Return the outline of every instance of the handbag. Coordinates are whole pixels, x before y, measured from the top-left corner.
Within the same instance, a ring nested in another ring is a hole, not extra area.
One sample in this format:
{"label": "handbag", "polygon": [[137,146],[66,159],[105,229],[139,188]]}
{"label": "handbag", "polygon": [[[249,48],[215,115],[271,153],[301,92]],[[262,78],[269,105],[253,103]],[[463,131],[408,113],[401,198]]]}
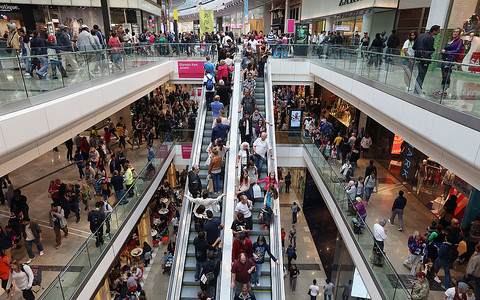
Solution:
{"label": "handbag", "polygon": [[213,193],[214,191],[213,182],[212,178],[209,178],[208,185],[208,189],[209,193]]}

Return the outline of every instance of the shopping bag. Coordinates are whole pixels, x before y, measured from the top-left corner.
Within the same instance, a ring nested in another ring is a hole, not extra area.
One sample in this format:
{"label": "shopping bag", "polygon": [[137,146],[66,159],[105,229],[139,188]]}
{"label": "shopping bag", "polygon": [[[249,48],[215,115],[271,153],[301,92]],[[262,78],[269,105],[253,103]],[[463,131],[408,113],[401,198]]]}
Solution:
{"label": "shopping bag", "polygon": [[253,185],[252,189],[253,191],[253,195],[254,199],[259,198],[263,197],[262,196],[261,189],[259,185],[258,184],[254,184],[256,185]]}

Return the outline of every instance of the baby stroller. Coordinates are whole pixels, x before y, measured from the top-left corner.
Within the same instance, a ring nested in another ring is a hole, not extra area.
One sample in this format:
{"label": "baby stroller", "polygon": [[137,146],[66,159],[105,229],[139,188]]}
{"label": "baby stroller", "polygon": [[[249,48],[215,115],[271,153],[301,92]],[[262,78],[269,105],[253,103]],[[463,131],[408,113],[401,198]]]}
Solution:
{"label": "baby stroller", "polygon": [[162,274],[168,273],[170,276],[171,270],[171,269],[173,262],[173,255],[171,254],[167,254],[164,259],[163,270]]}
{"label": "baby stroller", "polygon": [[362,230],[362,225],[357,218],[352,218],[352,221],[354,234],[362,234],[361,228]]}

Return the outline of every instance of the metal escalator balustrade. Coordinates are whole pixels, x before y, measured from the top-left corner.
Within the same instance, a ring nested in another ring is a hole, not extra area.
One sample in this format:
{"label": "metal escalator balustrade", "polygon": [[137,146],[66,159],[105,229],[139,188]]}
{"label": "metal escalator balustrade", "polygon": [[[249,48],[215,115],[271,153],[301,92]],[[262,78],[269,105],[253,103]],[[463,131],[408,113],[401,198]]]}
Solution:
{"label": "metal escalator balustrade", "polygon": [[[318,185],[325,185],[328,195],[323,195],[327,198],[331,197],[338,213],[335,214],[336,223],[345,223],[347,233],[360,257],[361,261],[355,261],[356,265],[362,264],[366,266],[365,271],[372,280],[372,286],[374,286],[378,295],[378,299],[400,300],[411,299],[410,294],[412,288],[408,289],[384,252],[380,252],[380,261],[384,263],[380,266],[373,263],[372,259],[372,251],[374,243],[373,231],[366,222],[365,223],[358,213],[352,215],[352,210],[353,204],[345,190],[345,185],[342,179],[338,177],[332,167],[324,157],[316,145],[312,143],[311,139],[303,137],[302,132],[285,132],[277,133],[281,137],[287,139],[290,145],[299,144],[304,148],[304,157],[311,174],[318,172],[321,183],[313,176]],[[363,234],[354,234],[354,228],[353,217],[364,226]],[[364,274],[360,273],[365,283]],[[344,239],[347,243],[347,239],[344,235]]]}
{"label": "metal escalator balustrade", "polygon": [[[93,277],[98,278],[102,278],[107,271],[108,267],[99,269],[99,265],[107,262],[103,259],[108,255],[115,251],[119,252],[129,233],[148,204],[150,199],[160,182],[169,165],[165,163],[171,160],[171,153],[178,139],[176,134],[165,141],[156,149],[154,158],[139,172],[130,189],[126,191],[125,195],[113,207],[112,211],[108,216],[110,224],[110,233],[109,237],[104,238],[104,243],[97,247],[96,245],[95,233],[92,233],[80,247],[77,252],[38,299],[49,299],[56,300],[61,299],[84,298],[91,297],[96,287],[101,283],[94,280]],[[129,198],[128,194],[133,189],[133,196]],[[129,201],[124,205],[119,204],[124,201]],[[109,256],[113,261],[113,257]]]}
{"label": "metal escalator balustrade", "polygon": [[[180,298],[182,293],[186,298],[191,291],[185,290],[183,288],[183,281],[184,279],[188,280],[188,276],[184,278],[184,272],[192,270],[192,260],[187,257],[187,249],[189,245],[190,229],[192,216],[193,204],[192,202],[185,199],[182,204],[182,208],[177,236],[175,253],[169,281],[169,286],[167,295],[167,299],[175,300]],[[189,165],[189,172],[194,165],[199,165],[201,153],[203,150],[202,142],[204,135],[207,108],[205,98],[205,89],[203,86],[202,91],[202,96],[197,114],[196,128],[192,144],[192,150]],[[191,196],[188,189],[188,176],[185,186],[185,194]],[[195,259],[193,256],[193,270],[195,270]],[[206,188],[206,183],[202,181],[202,188]],[[197,289],[191,296],[196,296]]]}

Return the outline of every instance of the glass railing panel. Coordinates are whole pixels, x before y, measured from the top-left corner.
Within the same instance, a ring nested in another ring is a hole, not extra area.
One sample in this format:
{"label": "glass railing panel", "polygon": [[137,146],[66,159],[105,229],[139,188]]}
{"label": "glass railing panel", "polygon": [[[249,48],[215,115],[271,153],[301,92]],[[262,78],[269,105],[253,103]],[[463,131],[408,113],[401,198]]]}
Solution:
{"label": "glass railing panel", "polygon": [[2,96],[0,100],[0,105],[6,103],[15,101],[26,98],[27,95],[23,79],[24,74],[22,69],[20,68],[20,64],[18,59],[15,55],[15,57],[4,58],[0,60],[0,76],[2,91]]}
{"label": "glass railing panel", "polygon": [[[165,161],[165,157],[175,144],[177,138],[172,135],[162,144],[158,148],[154,157],[142,170],[138,172],[138,176],[130,188],[125,194],[113,207],[112,213],[109,215],[110,229],[110,237],[104,237],[104,244],[97,244],[95,234],[90,235],[86,242],[80,248],[80,249],[69,262],[53,282],[53,286],[48,288],[42,295],[40,299],[53,299],[51,295],[55,295],[56,299],[69,299],[73,295],[84,280],[91,268],[102,254],[111,239],[119,229],[128,215],[145,193],[152,182],[155,178],[155,174],[159,171]],[[105,235],[106,225],[104,222],[103,227],[103,232]],[[128,202],[125,204],[120,204],[126,199]],[[58,293],[62,294],[58,298]],[[58,283],[58,287],[54,285]]]}
{"label": "glass railing panel", "polygon": [[50,300],[65,300],[60,281],[61,280],[57,277],[43,293],[41,297],[41,299]]}

